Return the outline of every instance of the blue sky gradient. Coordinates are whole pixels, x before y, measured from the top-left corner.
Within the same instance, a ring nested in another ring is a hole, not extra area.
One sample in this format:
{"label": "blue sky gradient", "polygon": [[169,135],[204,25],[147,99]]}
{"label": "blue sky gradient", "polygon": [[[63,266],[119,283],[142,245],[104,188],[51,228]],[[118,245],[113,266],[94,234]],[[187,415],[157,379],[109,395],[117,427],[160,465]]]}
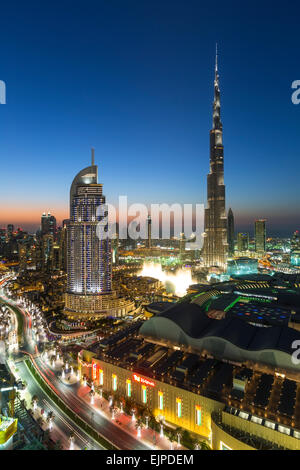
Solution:
{"label": "blue sky gradient", "polygon": [[94,147],[100,177],[108,201],[116,204],[118,195],[128,195],[129,202],[201,203],[205,201],[206,177],[209,167],[209,131],[211,127],[215,45],[218,41],[222,115],[224,134],[225,175],[227,207],[232,207],[238,229],[253,232],[254,218],[267,218],[269,233],[285,235],[300,227],[299,196],[300,152],[299,147],[300,107],[291,103],[291,82],[300,78],[299,41],[299,4],[293,1],[284,5],[269,1],[258,2],[216,1],[208,3],[191,0],[134,0],[37,2],[30,0],[26,2],[7,2],[1,8],[1,52],[0,79],[7,83],[7,105],[0,105],[1,195],[0,224],[15,223],[31,230],[37,228],[41,212],[50,210],[60,220],[68,215],[69,188],[75,174],[90,162],[90,147]]}

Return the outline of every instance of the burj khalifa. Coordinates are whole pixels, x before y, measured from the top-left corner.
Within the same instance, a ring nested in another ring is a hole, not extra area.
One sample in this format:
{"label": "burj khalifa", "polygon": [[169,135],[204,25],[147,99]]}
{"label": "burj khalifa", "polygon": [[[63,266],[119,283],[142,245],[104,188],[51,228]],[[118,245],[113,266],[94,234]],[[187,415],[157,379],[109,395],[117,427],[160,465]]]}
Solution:
{"label": "burj khalifa", "polygon": [[220,114],[220,93],[218,67],[218,56],[216,50],[216,56],[214,86],[213,117],[213,126],[210,132],[210,171],[207,177],[207,208],[205,209],[204,228],[203,262],[206,267],[218,267],[222,271],[226,270],[228,249],[227,236],[227,221],[225,203],[224,165],[223,129]]}

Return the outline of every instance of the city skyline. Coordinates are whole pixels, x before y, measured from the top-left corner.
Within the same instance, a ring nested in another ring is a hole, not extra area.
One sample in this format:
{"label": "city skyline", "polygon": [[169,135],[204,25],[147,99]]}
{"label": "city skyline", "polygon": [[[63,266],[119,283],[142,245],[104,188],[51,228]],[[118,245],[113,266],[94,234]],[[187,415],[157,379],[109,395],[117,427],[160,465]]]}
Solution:
{"label": "city skyline", "polygon": [[[127,194],[130,202],[205,203],[209,147],[208,132],[211,127],[212,84],[215,41],[219,43],[219,61],[222,72],[221,83],[223,97],[222,112],[226,127],[224,138],[225,150],[225,178],[227,189],[227,210],[231,207],[235,217],[237,231],[254,231],[254,220],[261,218],[267,219],[267,235],[289,236],[300,226],[297,204],[297,176],[299,164],[291,135],[296,135],[299,121],[299,108],[291,102],[291,83],[297,76],[296,27],[284,25],[284,36],[278,33],[279,17],[273,7],[273,18],[265,3],[261,8],[261,18],[256,21],[257,37],[253,38],[250,21],[239,32],[239,45],[231,28],[244,13],[237,9],[230,20],[224,6],[217,2],[221,17],[226,17],[226,25],[217,17],[212,28],[205,25],[205,20],[212,17],[213,7],[199,7],[195,1],[183,11],[180,2],[172,2],[172,12],[168,8],[168,2],[154,5],[151,13],[148,5],[135,5],[137,16],[132,16],[120,2],[99,7],[92,1],[87,13],[75,8],[68,23],[68,36],[64,30],[64,19],[69,12],[69,3],[65,2],[52,29],[53,17],[48,4],[40,22],[36,21],[41,12],[32,15],[32,5],[26,11],[19,7],[13,28],[19,28],[22,19],[22,31],[27,33],[22,50],[18,48],[20,29],[15,34],[4,25],[0,37],[5,45],[1,78],[7,85],[7,105],[1,106],[3,173],[9,175],[12,155],[18,170],[12,182],[4,180],[1,187],[2,205],[0,225],[14,224],[32,232],[39,227],[41,213],[50,211],[60,223],[68,216],[68,188],[72,180],[72,173],[88,163],[90,147],[95,147],[101,179],[105,184],[108,202],[115,204],[118,195]],[[32,42],[37,33],[41,37],[43,53],[35,51]],[[254,10],[247,6],[248,18],[254,18]],[[83,56],[83,61],[78,64],[76,52]],[[11,7],[5,6],[6,15],[12,13]],[[165,22],[170,13],[172,22]],[[142,39],[137,44],[136,33]],[[64,44],[63,50],[59,50],[60,43]],[[34,24],[35,32],[29,31]]]}
{"label": "city skyline", "polygon": [[279,5],[270,1],[242,3],[236,0],[206,4],[197,0],[109,0],[64,0],[57,2],[31,0],[6,4],[1,7],[0,140],[2,163],[0,227],[0,450],[107,451],[99,453],[100,463],[132,466],[186,464],[199,466],[203,455],[197,451],[300,450],[300,222],[298,202],[300,82],[297,44],[300,4]]}

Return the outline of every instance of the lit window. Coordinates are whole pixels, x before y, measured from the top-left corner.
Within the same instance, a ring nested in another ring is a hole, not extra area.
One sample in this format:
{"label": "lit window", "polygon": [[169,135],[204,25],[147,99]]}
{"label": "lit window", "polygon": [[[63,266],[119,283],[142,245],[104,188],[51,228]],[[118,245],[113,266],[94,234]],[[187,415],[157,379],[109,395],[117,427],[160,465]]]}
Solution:
{"label": "lit window", "polygon": [[127,392],[127,396],[130,397],[131,397],[131,380],[129,379],[126,380]]}
{"label": "lit window", "polygon": [[158,393],[159,403],[159,409],[162,410],[163,410],[164,406],[164,401],[163,392],[159,391]]}
{"label": "lit window", "polygon": [[99,370],[99,385],[103,385],[103,370]]}
{"label": "lit window", "polygon": [[196,424],[199,426],[201,426],[202,418],[201,411],[201,407],[198,405],[196,405]]}
{"label": "lit window", "polygon": [[176,409],[177,417],[179,417],[179,419],[182,415],[182,400],[180,398],[176,398]]}
{"label": "lit window", "polygon": [[114,373],[112,376],[112,387],[113,391],[116,391],[117,389],[117,377]]}
{"label": "lit window", "polygon": [[142,401],[144,404],[147,403],[147,388],[144,384],[142,387]]}

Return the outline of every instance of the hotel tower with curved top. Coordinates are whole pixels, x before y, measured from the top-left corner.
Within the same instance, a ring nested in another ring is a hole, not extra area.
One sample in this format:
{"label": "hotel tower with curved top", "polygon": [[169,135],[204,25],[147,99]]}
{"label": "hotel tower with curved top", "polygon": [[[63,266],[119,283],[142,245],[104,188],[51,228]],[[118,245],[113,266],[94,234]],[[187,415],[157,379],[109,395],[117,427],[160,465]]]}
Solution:
{"label": "hotel tower with curved top", "polygon": [[100,239],[97,235],[97,226],[107,214],[101,215],[98,207],[105,204],[105,197],[102,192],[102,184],[98,184],[98,167],[94,162],[94,149],[92,149],[92,164],[79,172],[72,182],[70,193],[70,218],[67,228],[67,291],[65,295],[65,313],[70,317],[87,317],[91,319],[103,315],[122,316],[134,307],[131,301],[118,297],[116,291],[112,290],[112,251],[110,238]]}

